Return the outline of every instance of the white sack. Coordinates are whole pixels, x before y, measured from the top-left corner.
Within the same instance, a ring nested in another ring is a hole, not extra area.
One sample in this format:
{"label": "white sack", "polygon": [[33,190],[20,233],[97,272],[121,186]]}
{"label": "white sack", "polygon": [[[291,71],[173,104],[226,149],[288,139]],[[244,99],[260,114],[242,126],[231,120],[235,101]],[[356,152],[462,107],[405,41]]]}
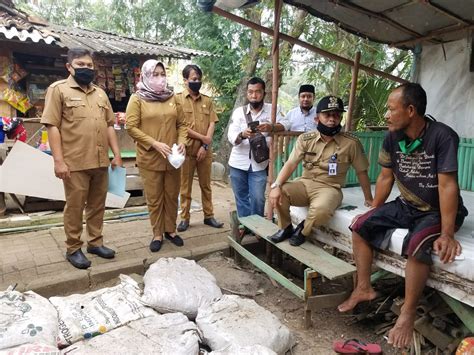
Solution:
{"label": "white sack", "polygon": [[168,313],[170,314],[157,315],[131,322],[127,325],[95,338],[78,342],[62,350],[62,354],[86,355],[95,354],[135,354],[192,355],[199,353],[199,342],[200,338],[197,326],[181,313]]}
{"label": "white sack", "polygon": [[0,350],[0,355],[60,355],[60,350],[55,346],[39,343],[33,343],[29,344],[24,344],[20,346],[3,350]]}
{"label": "white sack", "polygon": [[277,353],[270,349],[264,346],[260,345],[243,346],[231,345],[225,349],[213,351],[207,354],[212,355],[277,355]]}
{"label": "white sack", "polygon": [[293,345],[293,341],[289,329],[279,321],[277,317],[259,305],[253,300],[241,298],[233,295],[224,295],[221,299],[211,305],[200,307],[196,319],[196,323],[203,335],[203,341],[213,350],[224,349],[232,345],[241,347],[255,345],[262,345],[274,351],[279,354],[284,354]]}
{"label": "white sack", "polygon": [[161,258],[150,266],[144,277],[144,293],[142,298],[143,302],[161,313],[179,312],[184,314],[191,319],[195,318],[199,307],[209,304],[219,299],[222,295],[220,288],[217,285],[214,276],[205,269],[198,265],[195,261],[182,258]]}
{"label": "white sack", "polygon": [[14,347],[24,344],[37,342],[52,346],[56,346],[57,328],[58,319],[56,310],[50,302],[45,298],[31,291],[23,293],[15,291],[5,291],[0,293],[0,349],[4,349]]}
{"label": "white sack", "polygon": [[99,335],[126,324],[132,321],[157,314],[153,310],[144,306],[140,300],[140,290],[138,284],[132,279],[125,275],[120,275],[121,283],[116,286],[102,289],[84,294],[77,294],[65,297],[51,297],[50,300],[57,309],[59,321],[58,326],[59,330],[58,341],[58,346],[62,348],[85,338],[86,339]]}

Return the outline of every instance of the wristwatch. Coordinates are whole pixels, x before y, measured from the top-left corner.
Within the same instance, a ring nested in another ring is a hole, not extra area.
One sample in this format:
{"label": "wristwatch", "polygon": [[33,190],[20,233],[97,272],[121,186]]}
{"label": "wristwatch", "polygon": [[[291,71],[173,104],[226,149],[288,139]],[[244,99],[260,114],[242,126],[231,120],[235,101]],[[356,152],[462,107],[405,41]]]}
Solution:
{"label": "wristwatch", "polygon": [[282,187],[280,186],[282,185],[278,182],[276,181],[272,184],[271,184],[270,188],[273,189]]}
{"label": "wristwatch", "polygon": [[201,147],[202,147],[207,151],[209,149],[209,145],[207,144],[202,144]]}
{"label": "wristwatch", "polygon": [[247,138],[243,136],[243,132],[241,132],[240,131],[239,136],[241,140],[245,140]]}

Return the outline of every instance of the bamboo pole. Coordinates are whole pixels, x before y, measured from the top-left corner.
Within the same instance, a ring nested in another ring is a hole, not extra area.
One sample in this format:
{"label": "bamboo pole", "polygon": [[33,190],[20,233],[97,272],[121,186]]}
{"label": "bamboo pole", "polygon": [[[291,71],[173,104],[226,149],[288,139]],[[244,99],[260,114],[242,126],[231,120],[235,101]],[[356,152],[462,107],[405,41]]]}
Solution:
{"label": "bamboo pole", "polygon": [[[311,51],[319,54],[329,59],[348,65],[352,67],[355,63],[351,60],[327,51],[303,41],[280,32],[279,35],[280,39],[298,45]],[[273,36],[273,30],[250,21],[214,6],[212,10],[215,13],[231,20],[271,36]],[[360,64],[360,69],[368,73],[375,75],[400,83],[405,83],[408,81],[401,78],[365,65]]]}
{"label": "bamboo pole", "polygon": [[352,129],[353,110],[354,110],[356,100],[356,96],[358,76],[360,62],[361,52],[357,51],[355,55],[354,61],[354,65],[352,71],[352,77],[351,86],[347,116],[345,127],[345,131],[351,131]]}

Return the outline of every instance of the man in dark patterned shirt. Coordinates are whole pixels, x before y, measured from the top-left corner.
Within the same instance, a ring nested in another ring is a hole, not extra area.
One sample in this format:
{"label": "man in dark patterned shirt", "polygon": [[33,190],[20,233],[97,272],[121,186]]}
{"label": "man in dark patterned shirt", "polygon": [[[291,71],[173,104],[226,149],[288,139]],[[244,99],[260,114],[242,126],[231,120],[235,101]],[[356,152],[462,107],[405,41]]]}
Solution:
{"label": "man in dark patterned shirt", "polygon": [[[425,115],[426,103],[426,93],[419,84],[407,83],[396,88],[390,95],[387,102],[388,110],[386,116],[389,131],[385,138],[378,160],[382,170],[377,180],[376,191],[371,210],[355,219],[351,225],[354,255],[357,267],[357,286],[349,298],[339,306],[339,312],[351,311],[359,302],[375,299],[376,293],[369,282],[374,249],[379,250],[388,249],[392,232],[397,228],[407,228],[409,231],[404,240],[402,253],[407,259],[405,274],[405,301],[395,326],[390,330],[388,342],[399,348],[407,347],[411,343],[417,306],[427,280],[432,262],[431,252],[437,254],[443,263],[452,263],[462,250],[459,242],[454,238],[454,234],[462,224],[467,213],[460,196],[457,180],[457,153],[460,137],[449,127]],[[391,191],[394,181],[400,190],[400,196],[394,201],[385,203]]]}

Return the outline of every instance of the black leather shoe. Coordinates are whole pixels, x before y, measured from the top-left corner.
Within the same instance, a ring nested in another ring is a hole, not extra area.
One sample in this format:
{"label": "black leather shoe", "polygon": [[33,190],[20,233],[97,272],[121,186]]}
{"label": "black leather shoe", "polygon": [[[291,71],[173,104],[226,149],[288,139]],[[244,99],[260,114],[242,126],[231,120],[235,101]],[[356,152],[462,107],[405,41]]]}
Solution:
{"label": "black leather shoe", "polygon": [[150,251],[153,252],[158,252],[161,248],[162,244],[162,240],[152,240],[149,246]]}
{"label": "black leather shoe", "polygon": [[294,231],[294,229],[291,223],[284,229],[281,229],[269,238],[275,243],[278,243],[283,241],[286,239],[291,237]]}
{"label": "black leather shoe", "polygon": [[110,259],[114,258],[115,254],[115,251],[109,248],[104,246],[99,246],[101,247],[87,247],[87,252],[93,254],[98,255],[98,256],[103,258]]}
{"label": "black leather shoe", "polygon": [[[205,218],[204,220],[204,224],[216,228],[221,228],[225,225],[223,224],[225,223],[219,222],[213,217],[209,217],[211,218]],[[178,230],[179,232],[179,229]]]}
{"label": "black leather shoe", "polygon": [[292,235],[290,239],[289,240],[289,244],[293,246],[298,246],[304,243],[305,241],[305,236],[300,232],[297,234]]}
{"label": "black leather shoe", "polygon": [[79,269],[86,269],[90,267],[91,263],[83,253],[81,249],[79,249],[72,254],[66,253],[66,259],[75,267]]}
{"label": "black leather shoe", "polygon": [[304,220],[298,224],[296,228],[295,228],[292,236],[293,236],[297,237],[296,236],[301,233],[301,232],[304,228],[304,224],[305,220]]}
{"label": "black leather shoe", "polygon": [[177,228],[178,233],[179,232],[182,232],[186,231],[189,227],[189,220],[182,220],[179,224]]}
{"label": "black leather shoe", "polygon": [[176,234],[173,236],[172,236],[167,232],[164,233],[165,238],[172,242],[175,245],[180,247],[184,245],[184,241],[183,240],[180,236]]}

